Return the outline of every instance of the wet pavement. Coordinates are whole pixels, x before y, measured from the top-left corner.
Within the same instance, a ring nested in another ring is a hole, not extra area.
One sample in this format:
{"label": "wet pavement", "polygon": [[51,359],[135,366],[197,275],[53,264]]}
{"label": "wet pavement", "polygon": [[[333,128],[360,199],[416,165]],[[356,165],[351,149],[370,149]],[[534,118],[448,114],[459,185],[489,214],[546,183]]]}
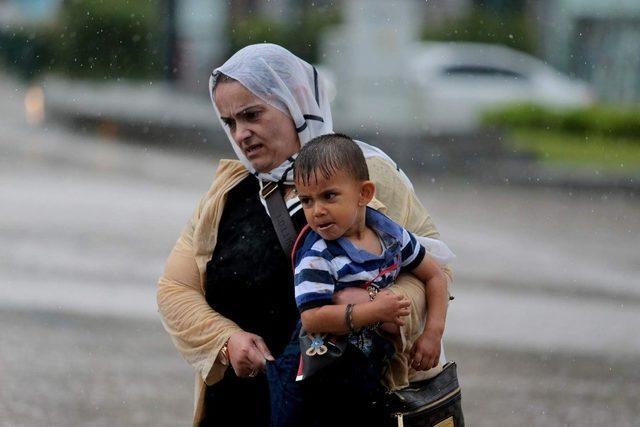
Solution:
{"label": "wet pavement", "polygon": [[[61,310],[24,310],[0,309],[0,317],[3,327],[0,355],[2,378],[0,393],[0,426],[150,426],[188,426],[192,407],[192,372],[177,354],[156,320],[133,319],[122,316],[100,316],[69,313]],[[640,377],[637,359],[621,360],[548,352],[544,354],[466,345],[454,341],[448,345],[448,354],[458,362],[467,426],[506,426],[515,425],[538,426],[633,426],[638,415]]]}
{"label": "wet pavement", "polygon": [[[112,138],[75,134],[47,123],[46,127],[27,127],[22,112],[23,89],[4,80],[0,90],[0,264],[0,426],[99,426],[188,425],[192,406],[192,373],[162,330],[155,308],[155,283],[173,243],[202,193],[207,189],[215,168],[215,158],[122,143]],[[426,180],[414,178],[418,192],[447,241],[457,254],[455,292],[447,327],[447,356],[458,362],[468,425],[635,425],[640,412],[640,336],[636,330],[640,322],[640,201],[628,195],[604,191],[577,192],[563,189],[479,185],[463,180]]]}

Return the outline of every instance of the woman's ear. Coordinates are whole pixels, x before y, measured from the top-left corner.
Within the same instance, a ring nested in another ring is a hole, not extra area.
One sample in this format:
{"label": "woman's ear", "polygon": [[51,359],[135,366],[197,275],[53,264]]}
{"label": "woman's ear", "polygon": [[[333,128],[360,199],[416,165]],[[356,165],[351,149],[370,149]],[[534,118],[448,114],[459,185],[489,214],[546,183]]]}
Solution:
{"label": "woman's ear", "polygon": [[366,206],[373,198],[375,194],[375,185],[371,180],[366,180],[361,183],[360,193],[360,197],[358,202],[359,206]]}

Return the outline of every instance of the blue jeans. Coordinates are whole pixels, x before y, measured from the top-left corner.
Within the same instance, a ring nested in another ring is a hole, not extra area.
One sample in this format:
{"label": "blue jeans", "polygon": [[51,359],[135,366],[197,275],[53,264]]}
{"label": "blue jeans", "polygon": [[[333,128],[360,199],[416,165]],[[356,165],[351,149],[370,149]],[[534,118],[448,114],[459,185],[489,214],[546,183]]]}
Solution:
{"label": "blue jeans", "polygon": [[299,324],[290,342],[276,361],[267,363],[267,374],[271,403],[271,427],[323,426],[330,425],[334,427],[352,425],[384,426],[384,415],[382,409],[382,399],[386,390],[381,382],[382,376],[388,360],[393,353],[393,346],[390,342],[375,334],[372,354],[366,357],[357,347],[349,344],[343,355],[317,373],[299,382],[295,381],[300,355],[298,336],[300,328]]}

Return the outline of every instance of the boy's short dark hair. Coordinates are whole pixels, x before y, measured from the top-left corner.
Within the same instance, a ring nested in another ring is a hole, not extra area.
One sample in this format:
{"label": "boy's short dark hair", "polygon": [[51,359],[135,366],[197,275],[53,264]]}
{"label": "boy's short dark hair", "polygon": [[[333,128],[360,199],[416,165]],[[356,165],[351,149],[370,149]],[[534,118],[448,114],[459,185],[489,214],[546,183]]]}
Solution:
{"label": "boy's short dark hair", "polygon": [[343,134],[336,133],[319,136],[306,143],[301,149],[295,162],[294,179],[307,185],[311,177],[317,178],[319,172],[325,179],[329,179],[336,171],[345,171],[357,181],[364,181],[369,179],[368,168],[362,150],[351,138]]}

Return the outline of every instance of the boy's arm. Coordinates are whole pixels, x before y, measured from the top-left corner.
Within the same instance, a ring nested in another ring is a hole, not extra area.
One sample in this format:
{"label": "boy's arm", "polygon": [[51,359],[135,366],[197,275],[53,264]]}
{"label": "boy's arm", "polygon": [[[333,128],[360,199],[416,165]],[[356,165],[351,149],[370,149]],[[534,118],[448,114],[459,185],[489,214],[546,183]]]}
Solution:
{"label": "boy's arm", "polygon": [[[396,295],[387,290],[379,293],[375,300],[353,305],[351,318],[354,330],[379,322],[392,322],[400,326],[404,325],[402,318],[408,315],[410,302],[404,297]],[[306,331],[312,333],[323,333],[346,334],[351,332],[346,317],[347,305],[324,305],[324,306],[307,309],[301,313],[301,322]]]}
{"label": "boy's arm", "polygon": [[[346,334],[350,331],[346,316],[347,304],[333,305],[332,298],[338,278],[330,260],[325,257],[324,246],[320,243],[306,250],[297,258],[294,274],[294,284],[296,303],[301,313],[301,322],[306,331],[312,333],[323,333]],[[351,321],[354,329],[379,322],[391,321],[403,325],[401,318],[409,314],[410,301],[387,290],[386,294],[374,301],[355,304],[351,312]]]}

